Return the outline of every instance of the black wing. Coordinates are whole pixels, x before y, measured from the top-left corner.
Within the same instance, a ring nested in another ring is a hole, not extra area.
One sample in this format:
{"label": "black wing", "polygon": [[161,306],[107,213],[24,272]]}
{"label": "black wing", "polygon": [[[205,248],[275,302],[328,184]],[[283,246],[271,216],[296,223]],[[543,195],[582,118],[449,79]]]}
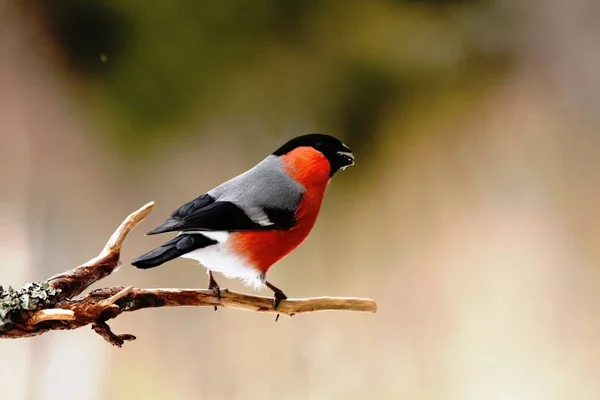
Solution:
{"label": "black wing", "polygon": [[262,208],[271,224],[263,225],[252,220],[242,209],[232,202],[217,201],[208,194],[204,194],[176,209],[165,222],[147,234],[148,235],[177,231],[234,231],[288,229],[296,225],[295,211],[269,208]]}

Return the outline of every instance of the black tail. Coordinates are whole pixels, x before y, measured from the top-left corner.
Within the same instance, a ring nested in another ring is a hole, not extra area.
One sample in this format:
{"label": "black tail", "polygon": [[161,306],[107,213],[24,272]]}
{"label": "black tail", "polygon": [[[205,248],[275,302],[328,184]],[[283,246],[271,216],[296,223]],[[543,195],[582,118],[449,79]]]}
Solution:
{"label": "black tail", "polygon": [[134,259],[131,263],[138,268],[144,269],[153,268],[183,255],[197,249],[206,247],[217,243],[218,242],[200,234],[181,234],[157,248],[146,253]]}
{"label": "black tail", "polygon": [[169,232],[180,230],[181,226],[181,222],[173,219],[168,219],[159,226],[154,229],[146,234],[147,235],[152,235]]}

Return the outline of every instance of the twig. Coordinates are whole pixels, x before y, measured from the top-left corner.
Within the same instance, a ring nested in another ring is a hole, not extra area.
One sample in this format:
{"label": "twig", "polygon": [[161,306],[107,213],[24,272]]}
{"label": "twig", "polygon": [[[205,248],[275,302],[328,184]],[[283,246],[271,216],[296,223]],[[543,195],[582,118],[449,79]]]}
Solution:
{"label": "twig", "polygon": [[134,288],[130,286],[125,288],[121,290],[115,294],[104,300],[102,300],[98,303],[99,305],[107,307],[114,304],[116,301],[126,296],[133,291]]}
{"label": "twig", "polygon": [[108,342],[113,345],[117,347],[121,347],[127,341],[132,341],[136,339],[135,335],[127,334],[122,334],[118,335],[112,332],[108,324],[104,321],[98,321],[92,324],[92,328],[95,332],[101,336]]}
{"label": "twig", "polygon": [[120,252],[122,244],[127,236],[137,224],[139,224],[151,211],[154,206],[154,202],[150,202],[145,205],[131,214],[126,218],[112,235],[98,256],[79,266],[73,269],[49,278],[48,282],[52,287],[61,291],[59,297],[63,299],[71,298],[80,294],[88,287],[99,280],[111,274],[119,265]]}
{"label": "twig", "polygon": [[4,291],[0,286],[0,338],[17,338],[35,336],[51,330],[73,330],[91,324],[93,330],[111,344],[120,347],[127,341],[136,340],[135,336],[127,334],[118,335],[112,332],[106,321],[115,318],[122,313],[134,311],[145,308],[186,306],[219,306],[257,312],[274,313],[291,316],[297,314],[320,311],[337,310],[376,312],[377,306],[375,301],[370,299],[326,297],[299,299],[288,299],[281,302],[275,311],[272,305],[272,298],[242,294],[223,289],[219,300],[212,289],[141,289],[130,287],[109,287],[95,290],[82,297],[76,297],[92,284],[112,273],[119,264],[120,252],[123,241],[133,228],[149,214],[154,204],[150,202],[127,217],[111,237],[98,256],[76,268],[54,276],[44,282],[28,284],[17,292],[11,289]]}

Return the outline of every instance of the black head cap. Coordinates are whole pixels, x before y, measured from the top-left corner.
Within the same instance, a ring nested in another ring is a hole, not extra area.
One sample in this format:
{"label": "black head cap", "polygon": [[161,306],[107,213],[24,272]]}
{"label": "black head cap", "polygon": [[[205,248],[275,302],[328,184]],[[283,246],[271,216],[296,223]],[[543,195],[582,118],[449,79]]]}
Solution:
{"label": "black head cap", "polygon": [[299,147],[311,147],[321,152],[328,160],[331,166],[330,175],[331,177],[338,171],[354,164],[354,156],[350,148],[344,144],[338,139],[330,135],[313,133],[297,137],[290,140],[271,154],[278,156],[282,156]]}

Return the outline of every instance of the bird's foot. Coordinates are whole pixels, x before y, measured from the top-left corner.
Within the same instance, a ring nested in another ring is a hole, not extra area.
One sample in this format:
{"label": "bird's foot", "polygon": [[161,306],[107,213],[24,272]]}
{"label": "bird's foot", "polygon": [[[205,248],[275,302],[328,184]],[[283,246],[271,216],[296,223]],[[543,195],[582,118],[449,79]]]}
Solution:
{"label": "bird's foot", "polygon": [[281,301],[287,299],[287,296],[281,291],[278,291],[274,292],[273,307],[276,311]]}
{"label": "bird's foot", "polygon": [[[213,291],[219,302],[221,301],[221,290],[219,286],[212,275],[212,272],[209,272],[209,284],[208,288]],[[218,307],[215,305],[213,310],[217,311]]]}
{"label": "bird's foot", "polygon": [[[287,299],[287,297],[283,292],[279,291],[274,293],[273,306],[274,310],[278,310],[277,309],[281,301]],[[275,322],[277,322],[280,316],[279,312],[276,316]]]}
{"label": "bird's foot", "polygon": [[[275,311],[276,311],[281,301],[287,299],[287,297],[283,292],[283,291],[273,285],[269,282],[265,280],[265,285],[274,292],[273,307]],[[277,314],[275,322],[277,322],[279,318],[280,314]]]}
{"label": "bird's foot", "polygon": [[221,301],[221,290],[219,286],[209,286],[209,289],[213,291],[218,300]]}
{"label": "bird's foot", "polygon": [[[219,302],[221,301],[221,291],[219,286],[209,286],[209,289],[213,291]],[[214,309],[216,312],[218,309],[218,308],[215,304]]]}

